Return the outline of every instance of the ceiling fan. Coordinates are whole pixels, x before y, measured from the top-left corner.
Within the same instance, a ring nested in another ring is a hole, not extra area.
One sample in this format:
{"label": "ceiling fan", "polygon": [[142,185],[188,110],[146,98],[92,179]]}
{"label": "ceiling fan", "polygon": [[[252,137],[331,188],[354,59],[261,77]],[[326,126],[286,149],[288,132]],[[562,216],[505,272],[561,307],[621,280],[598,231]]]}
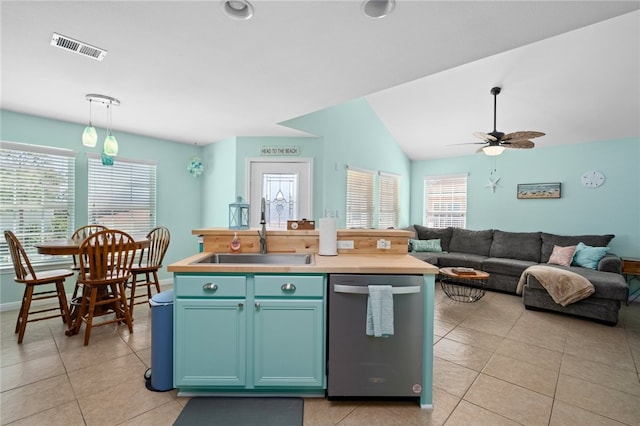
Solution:
{"label": "ceiling fan", "polygon": [[496,114],[497,96],[501,91],[501,87],[493,87],[490,92],[494,97],[494,126],[493,131],[488,133],[480,132],[474,132],[473,135],[478,138],[483,140],[483,142],[477,142],[473,144],[481,144],[485,145],[475,152],[483,152],[487,155],[492,156],[500,155],[506,148],[531,149],[536,145],[528,139],[540,137],[545,135],[545,133],[534,131],[519,131],[506,134],[496,130]]}

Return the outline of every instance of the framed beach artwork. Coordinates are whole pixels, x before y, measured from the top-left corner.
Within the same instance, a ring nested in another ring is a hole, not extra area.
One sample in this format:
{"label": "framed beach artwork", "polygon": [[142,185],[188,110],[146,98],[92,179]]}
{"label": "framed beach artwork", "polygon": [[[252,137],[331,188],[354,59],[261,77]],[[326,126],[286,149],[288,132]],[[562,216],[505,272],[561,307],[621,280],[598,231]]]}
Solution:
{"label": "framed beach artwork", "polygon": [[555,183],[544,183],[522,184],[517,184],[517,199],[555,199],[561,197],[561,183],[557,182]]}

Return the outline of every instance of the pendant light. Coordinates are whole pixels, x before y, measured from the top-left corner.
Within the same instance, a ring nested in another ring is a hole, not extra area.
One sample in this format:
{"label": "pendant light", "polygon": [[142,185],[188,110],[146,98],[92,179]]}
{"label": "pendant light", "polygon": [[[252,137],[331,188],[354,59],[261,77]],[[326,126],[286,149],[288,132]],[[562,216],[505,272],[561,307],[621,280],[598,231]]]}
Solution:
{"label": "pendant light", "polygon": [[111,112],[110,108],[111,104],[110,102],[107,106],[108,131],[108,134],[104,140],[103,151],[104,154],[113,157],[117,155],[118,151],[118,144],[116,138],[112,135],[111,130]]}
{"label": "pendant light", "polygon": [[84,130],[82,136],[82,145],[89,147],[95,147],[97,143],[97,133],[95,128],[92,124],[92,114],[91,116],[92,108],[91,110],[92,98],[86,98],[89,100],[90,110],[90,115],[89,124]]}
{"label": "pendant light", "polygon": [[111,107],[120,105],[120,101],[117,99],[109,96],[98,94],[88,94],[84,97],[90,102],[90,118],[89,125],[85,129],[82,136],[82,142],[84,146],[91,147],[95,147],[97,142],[97,133],[92,124],[92,103],[96,102],[107,106],[107,136],[104,141],[103,152],[104,154],[112,157],[117,155],[118,151],[118,144],[114,135],[113,137],[111,126]]}

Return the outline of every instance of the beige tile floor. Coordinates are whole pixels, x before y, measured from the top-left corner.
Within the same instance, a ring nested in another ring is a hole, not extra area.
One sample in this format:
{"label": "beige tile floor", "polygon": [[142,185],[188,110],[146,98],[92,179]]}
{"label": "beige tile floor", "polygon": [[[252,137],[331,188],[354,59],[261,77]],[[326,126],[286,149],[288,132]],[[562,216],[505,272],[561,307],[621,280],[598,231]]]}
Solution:
{"label": "beige tile floor", "polygon": [[[610,327],[584,320],[551,313],[525,311],[519,297],[491,292],[474,304],[464,304],[450,301],[437,286],[436,296],[434,362],[434,411],[422,410],[412,402],[329,402],[323,399],[305,399],[304,425],[640,425],[640,303],[623,306],[618,326]],[[29,324],[23,344],[18,346],[13,330],[17,311],[1,312],[1,425],[172,425],[187,401],[172,391],[162,393],[146,391],[142,374],[150,364],[150,314],[148,306],[140,305],[135,310],[134,334],[129,334],[124,326],[107,326],[95,329],[89,347],[83,347],[82,336],[66,337],[62,323],[58,319]]]}

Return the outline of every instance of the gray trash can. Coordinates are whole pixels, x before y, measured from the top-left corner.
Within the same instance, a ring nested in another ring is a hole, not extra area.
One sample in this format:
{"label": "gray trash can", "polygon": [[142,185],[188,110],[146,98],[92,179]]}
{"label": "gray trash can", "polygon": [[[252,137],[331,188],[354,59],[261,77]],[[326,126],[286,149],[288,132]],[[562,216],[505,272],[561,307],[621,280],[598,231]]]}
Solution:
{"label": "gray trash can", "polygon": [[146,384],[147,389],[154,391],[166,391],[174,388],[173,383],[173,306],[174,290],[168,290],[155,294],[149,302],[151,311],[151,368],[145,372]]}

